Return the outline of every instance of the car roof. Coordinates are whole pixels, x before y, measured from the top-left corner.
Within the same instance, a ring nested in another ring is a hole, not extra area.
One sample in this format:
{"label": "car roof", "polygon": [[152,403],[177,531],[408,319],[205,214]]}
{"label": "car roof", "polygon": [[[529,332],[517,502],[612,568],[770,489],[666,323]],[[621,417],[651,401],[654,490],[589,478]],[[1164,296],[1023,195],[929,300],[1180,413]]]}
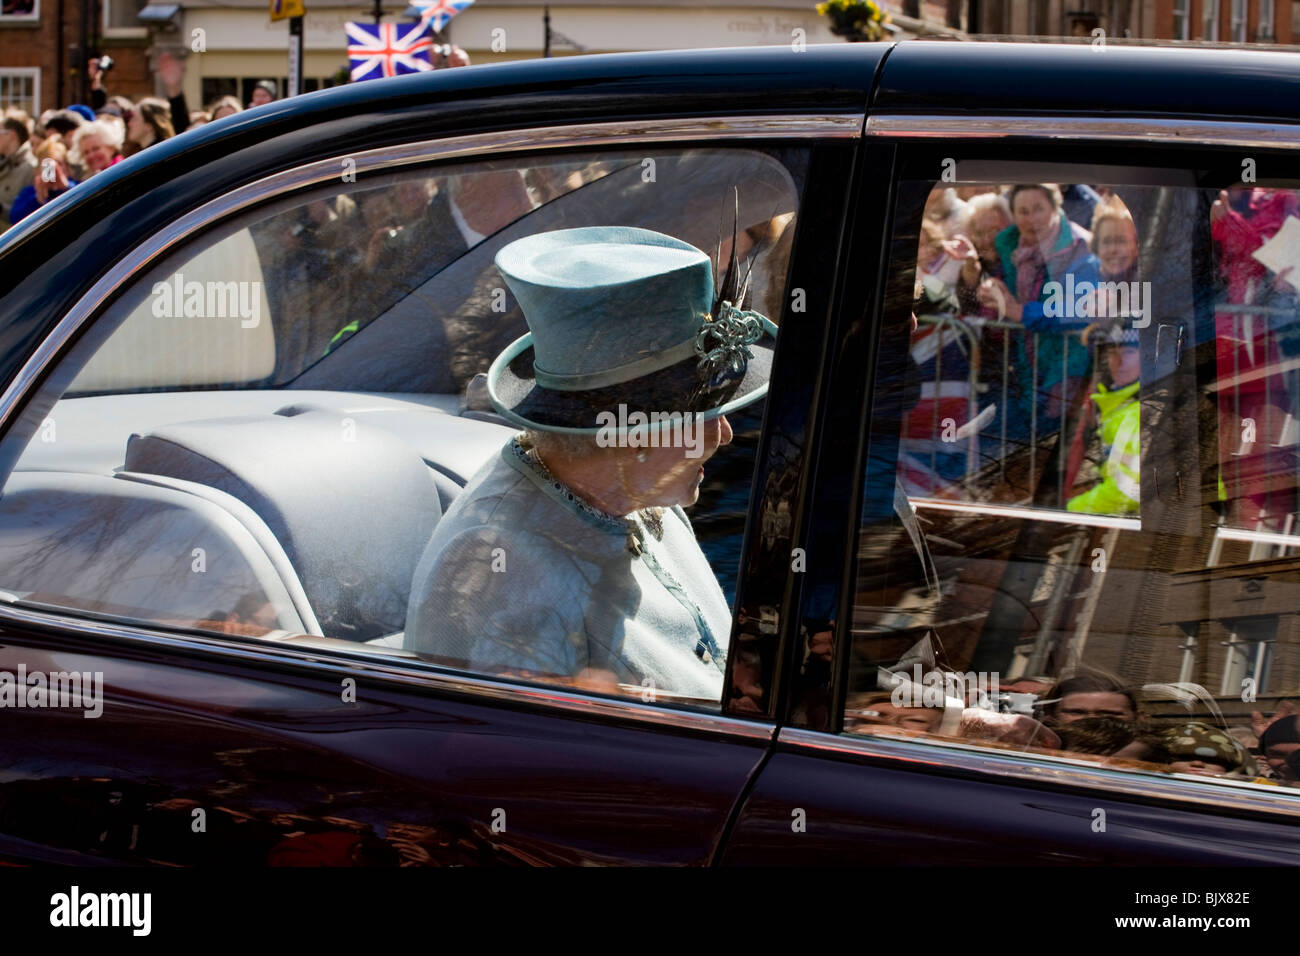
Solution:
{"label": "car roof", "polygon": [[871,104],[871,113],[936,113],[954,115],[973,112],[981,115],[1072,114],[1182,117],[1209,120],[1300,121],[1300,60],[1295,52],[1214,47],[1160,47],[1113,44],[1097,47],[1084,43],[926,42],[901,42],[889,53]]}

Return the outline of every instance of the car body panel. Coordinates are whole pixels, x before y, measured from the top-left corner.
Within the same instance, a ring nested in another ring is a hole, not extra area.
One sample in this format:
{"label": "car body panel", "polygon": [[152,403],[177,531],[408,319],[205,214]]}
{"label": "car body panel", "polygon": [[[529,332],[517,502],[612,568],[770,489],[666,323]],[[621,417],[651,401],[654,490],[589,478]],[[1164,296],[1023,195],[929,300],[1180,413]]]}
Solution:
{"label": "car body panel", "polygon": [[736,796],[764,752],[764,737],[742,738],[550,713],[543,707],[502,706],[360,679],[352,702],[344,699],[344,680],[242,667],[228,661],[125,651],[107,659],[64,639],[42,646],[29,635],[20,644],[6,628],[0,670],[103,671],[103,715],[89,720],[78,710],[10,710],[0,803],[0,857],[32,861],[32,848],[81,853],[122,864],[326,865],[609,864],[703,865],[713,852]]}
{"label": "car body panel", "polygon": [[[810,636],[836,627],[847,589],[876,344],[880,329],[898,147],[871,137],[832,150],[806,192],[791,269],[809,293],[809,309],[779,350],[749,508],[737,594],[737,644],[751,640],[763,693],[758,711],[741,709],[745,679],[733,668],[723,716],[430,675],[320,643],[240,651],[199,635],[84,624],[33,614],[0,616],[0,668],[102,670],[109,707],[94,721],[74,712],[13,710],[0,780],[0,859],[16,862],[291,865],[911,863],[1300,863],[1300,842],[1291,816],[1175,804],[1112,789],[1042,785],[944,766],[941,747],[924,760],[892,753],[846,753],[811,743],[837,729],[847,653],[809,660]],[[1297,79],[1274,54],[1185,54],[1138,50],[914,43],[582,57],[448,71],[309,94],[208,125],[115,166],[7,234],[0,245],[0,380],[9,384],[58,323],[128,253],[213,198],[304,164],[472,133],[605,123],[631,132],[665,118],[826,115],[893,115],[1088,114],[1179,117],[1190,99],[1202,120],[1295,121]],[[799,744],[772,740],[787,725],[810,735]],[[807,573],[791,574],[793,548],[807,550]],[[884,502],[892,487],[867,491]]]}

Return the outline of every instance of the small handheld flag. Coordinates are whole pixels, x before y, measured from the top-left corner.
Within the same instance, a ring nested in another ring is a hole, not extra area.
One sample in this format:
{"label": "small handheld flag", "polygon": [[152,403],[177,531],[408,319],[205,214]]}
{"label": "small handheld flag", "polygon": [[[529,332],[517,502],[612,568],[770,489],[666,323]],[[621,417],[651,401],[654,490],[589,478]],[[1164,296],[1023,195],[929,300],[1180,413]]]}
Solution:
{"label": "small handheld flag", "polygon": [[430,55],[432,40],[425,21],[412,24],[383,23],[376,25],[347,21],[345,28],[349,41],[348,51],[352,82],[432,70]]}
{"label": "small handheld flag", "polygon": [[429,24],[433,33],[439,33],[452,18],[472,4],[475,0],[411,0],[411,6],[419,12],[420,22]]}

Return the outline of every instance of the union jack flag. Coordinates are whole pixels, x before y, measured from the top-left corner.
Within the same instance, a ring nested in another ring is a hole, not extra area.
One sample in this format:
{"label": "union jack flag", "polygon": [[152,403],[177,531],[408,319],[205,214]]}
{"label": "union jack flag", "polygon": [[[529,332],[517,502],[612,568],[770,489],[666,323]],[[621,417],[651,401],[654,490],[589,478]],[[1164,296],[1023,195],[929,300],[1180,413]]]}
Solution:
{"label": "union jack flag", "polygon": [[349,40],[348,51],[351,69],[351,81],[357,81],[432,70],[430,55],[432,40],[424,20],[414,24],[385,23],[377,25],[347,22],[345,27]]}
{"label": "union jack flag", "polygon": [[452,18],[472,4],[475,0],[412,0],[412,5],[420,11],[421,22],[430,24],[433,33],[439,33]]}

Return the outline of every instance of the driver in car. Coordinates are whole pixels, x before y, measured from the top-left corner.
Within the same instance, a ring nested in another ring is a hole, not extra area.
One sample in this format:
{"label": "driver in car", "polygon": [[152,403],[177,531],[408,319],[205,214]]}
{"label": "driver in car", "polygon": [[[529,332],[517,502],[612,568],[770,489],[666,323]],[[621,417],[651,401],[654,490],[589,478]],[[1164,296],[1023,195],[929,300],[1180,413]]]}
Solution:
{"label": "driver in car", "polygon": [[488,392],[498,413],[523,429],[472,479],[438,524],[413,579],[405,645],[443,664],[475,671],[565,682],[613,693],[632,688],[645,699],[655,691],[719,701],[732,614],[683,508],[696,502],[709,458],[733,437],[726,415],[765,395],[777,328],[763,316],[741,308],[734,258],[717,295],[710,258],[696,247],[661,233],[629,227],[590,227],[541,233],[512,242],[498,252],[495,262],[521,306],[530,331],[505,349],[488,370]]}

